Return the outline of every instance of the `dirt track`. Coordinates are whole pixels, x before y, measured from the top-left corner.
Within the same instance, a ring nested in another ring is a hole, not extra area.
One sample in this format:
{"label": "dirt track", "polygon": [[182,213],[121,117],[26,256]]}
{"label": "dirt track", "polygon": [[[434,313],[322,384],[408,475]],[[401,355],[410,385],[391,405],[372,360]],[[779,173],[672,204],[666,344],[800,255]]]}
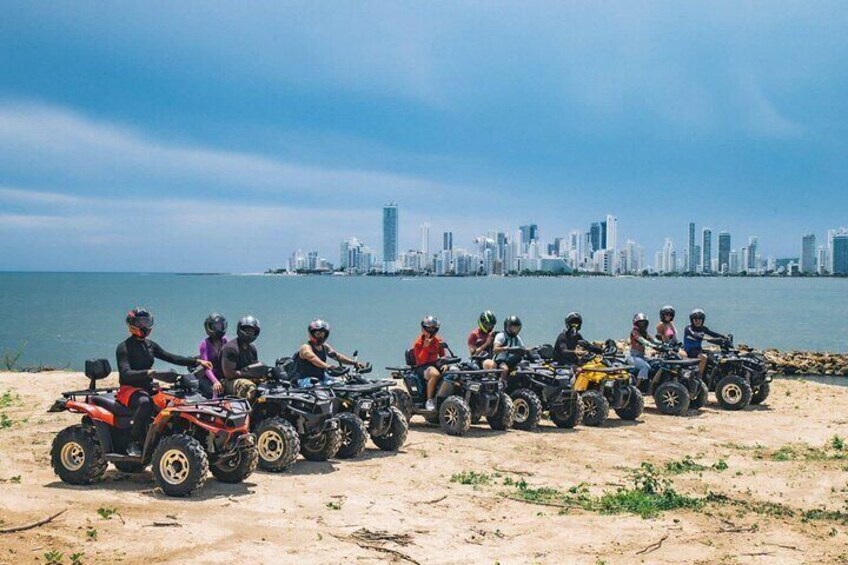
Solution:
{"label": "dirt track", "polygon": [[[539,432],[496,433],[480,425],[464,438],[450,438],[414,419],[406,447],[397,455],[383,453],[370,446],[362,460],[318,464],[299,461],[291,471],[280,475],[257,472],[243,486],[222,485],[210,478],[204,490],[189,500],[168,499],[154,490],[150,474],[126,475],[110,469],[103,483],[90,487],[72,487],[59,482],[49,466],[49,445],[58,430],[78,420],[74,415],[45,413],[60,391],[85,386],[84,377],[72,373],[18,374],[0,373],[0,395],[11,390],[0,415],[0,529],[27,523],[67,510],[52,522],[24,532],[0,534],[0,563],[45,563],[48,551],[63,552],[62,563],[72,563],[71,554],[82,552],[81,563],[375,563],[387,561],[429,563],[848,563],[848,526],[845,516],[848,487],[848,445],[841,449],[833,437],[848,438],[848,388],[789,381],[777,381],[767,405],[738,413],[721,412],[714,403],[686,418],[660,416],[650,406],[640,422],[620,422],[613,414],[607,428],[559,430],[546,421]],[[531,504],[510,484],[523,479],[529,487],[551,487],[563,492],[584,482],[592,496],[630,486],[629,471],[651,461],[678,493],[701,499],[711,490],[738,502],[706,502],[697,509],[671,510],[648,520],[632,514],[605,515],[591,510]],[[679,475],[665,472],[666,463],[683,461],[687,455],[706,469],[678,465]],[[465,482],[451,482],[452,475],[472,471],[485,475]],[[802,513],[821,508],[835,512],[830,515]]]}

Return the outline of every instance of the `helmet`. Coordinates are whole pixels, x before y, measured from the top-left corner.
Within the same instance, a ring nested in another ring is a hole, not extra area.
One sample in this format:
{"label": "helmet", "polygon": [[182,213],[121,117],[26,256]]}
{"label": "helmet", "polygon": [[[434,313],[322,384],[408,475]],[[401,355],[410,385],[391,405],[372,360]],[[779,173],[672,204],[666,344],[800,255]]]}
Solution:
{"label": "helmet", "polygon": [[489,310],[482,312],[478,321],[478,327],[483,331],[487,333],[491,332],[494,328],[497,322],[496,316]]}
{"label": "helmet", "polygon": [[259,322],[255,317],[249,315],[240,319],[237,325],[237,332],[238,338],[251,343],[259,336],[261,329]]}
{"label": "helmet", "polygon": [[581,329],[583,320],[581,314],[577,312],[572,312],[567,315],[565,319],[565,323],[566,327],[570,327],[575,326],[577,330]]}
{"label": "helmet", "polygon": [[[330,332],[330,327],[328,323],[320,319],[316,319],[311,322],[308,327],[308,332],[312,340],[319,344],[323,344],[328,339]],[[323,333],[323,337],[319,337],[315,334]]]}
{"label": "helmet", "polygon": [[[509,335],[514,337],[521,331],[522,325],[521,321],[516,315],[511,315],[504,320],[504,331]],[[518,329],[514,333],[510,332],[510,328],[517,327]]]}
{"label": "helmet", "polygon": [[675,310],[671,305],[667,305],[662,307],[660,311],[660,316],[661,320],[666,316],[670,316],[673,321],[675,314]]}
{"label": "helmet", "polygon": [[144,338],[150,334],[154,325],[154,319],[153,314],[143,307],[137,307],[127,312],[126,321],[132,334],[137,337]]}
{"label": "helmet", "polygon": [[427,316],[422,320],[421,325],[422,329],[427,333],[431,335],[435,335],[440,329],[440,324],[437,318],[433,316]]}
{"label": "helmet", "polygon": [[700,319],[702,322],[705,321],[706,316],[705,312],[701,309],[696,309],[691,312],[689,317],[691,322],[693,322],[693,324],[696,319]]}
{"label": "helmet", "polygon": [[227,320],[219,313],[211,313],[206,319],[204,323],[204,329],[209,337],[213,337],[222,338],[226,333],[228,325]]}
{"label": "helmet", "polygon": [[640,312],[635,315],[633,319],[633,325],[639,327],[647,327],[649,321],[646,315]]}

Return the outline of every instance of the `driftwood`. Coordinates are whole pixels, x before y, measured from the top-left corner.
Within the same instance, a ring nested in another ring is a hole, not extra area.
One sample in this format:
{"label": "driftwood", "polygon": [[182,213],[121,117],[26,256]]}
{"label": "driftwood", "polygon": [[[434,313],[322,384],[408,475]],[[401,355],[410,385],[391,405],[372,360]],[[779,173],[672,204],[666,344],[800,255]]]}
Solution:
{"label": "driftwood", "polygon": [[46,518],[32,523],[23,525],[4,528],[0,529],[0,534],[14,533],[29,530],[46,524],[52,521],[59,516],[65,513],[68,509],[64,509]]}
{"label": "driftwood", "polygon": [[666,533],[659,541],[652,544],[637,552],[636,555],[643,555],[660,549],[664,541],[665,541],[669,538],[670,534]]}
{"label": "driftwood", "polygon": [[413,503],[417,505],[422,504],[435,504],[443,501],[448,498],[448,494],[440,497],[433,500],[427,501],[421,501],[415,502]]}

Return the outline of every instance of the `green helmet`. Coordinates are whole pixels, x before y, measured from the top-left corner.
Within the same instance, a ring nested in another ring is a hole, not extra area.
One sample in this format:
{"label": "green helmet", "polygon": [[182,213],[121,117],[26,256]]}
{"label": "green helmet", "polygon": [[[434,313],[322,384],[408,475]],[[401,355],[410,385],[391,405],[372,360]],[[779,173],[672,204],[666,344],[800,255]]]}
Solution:
{"label": "green helmet", "polygon": [[497,322],[496,316],[489,310],[482,312],[478,321],[478,326],[482,332],[490,333],[493,330]]}

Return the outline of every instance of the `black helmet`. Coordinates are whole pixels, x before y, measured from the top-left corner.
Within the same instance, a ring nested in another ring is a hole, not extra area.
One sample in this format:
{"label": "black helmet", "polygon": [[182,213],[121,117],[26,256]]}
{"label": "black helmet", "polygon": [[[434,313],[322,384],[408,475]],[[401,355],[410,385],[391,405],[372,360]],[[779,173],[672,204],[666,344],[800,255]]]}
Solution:
{"label": "black helmet", "polygon": [[647,327],[649,321],[646,315],[640,312],[636,314],[633,318],[633,325],[639,327]]}
{"label": "black helmet", "polygon": [[249,315],[240,319],[237,325],[237,334],[239,339],[252,343],[259,336],[261,329],[259,322],[255,317]]}
{"label": "black helmet", "polygon": [[422,320],[421,325],[422,329],[427,333],[431,335],[435,335],[440,329],[440,324],[438,319],[433,316],[427,316]]}
{"label": "black helmet", "polygon": [[701,309],[694,309],[690,314],[689,319],[690,317],[690,322],[694,322],[696,319],[700,319],[702,322],[705,321],[706,316],[705,312]]}
{"label": "black helmet", "polygon": [[[506,334],[513,337],[517,335],[521,331],[522,325],[520,318],[514,315],[511,315],[504,320],[504,330]],[[519,329],[514,333],[510,332],[510,327],[516,327]]]}
{"label": "black helmet", "polygon": [[129,325],[131,333],[137,337],[143,338],[148,336],[151,332],[154,325],[154,319],[153,314],[143,307],[136,307],[128,312],[126,318],[126,323]]}
{"label": "black helmet", "polygon": [[228,325],[227,321],[224,316],[217,312],[209,315],[204,322],[204,329],[209,337],[223,338],[226,333]]}
{"label": "black helmet", "polygon": [[[311,322],[308,327],[308,333],[314,341],[320,344],[324,343],[328,338],[330,334],[330,327],[328,323],[320,319],[316,319]],[[315,335],[321,332],[325,333],[324,336],[320,338]]]}
{"label": "black helmet", "polygon": [[480,314],[478,322],[478,327],[484,332],[488,333],[492,331],[497,323],[497,319],[493,312],[487,310]]}
{"label": "black helmet", "polygon": [[670,316],[673,321],[676,312],[674,308],[669,305],[665,305],[667,306],[662,307],[660,311],[660,317],[661,321],[665,316]]}
{"label": "black helmet", "polygon": [[565,323],[566,327],[570,327],[575,326],[577,330],[581,330],[583,320],[581,314],[577,312],[572,312],[567,315],[565,319]]}

